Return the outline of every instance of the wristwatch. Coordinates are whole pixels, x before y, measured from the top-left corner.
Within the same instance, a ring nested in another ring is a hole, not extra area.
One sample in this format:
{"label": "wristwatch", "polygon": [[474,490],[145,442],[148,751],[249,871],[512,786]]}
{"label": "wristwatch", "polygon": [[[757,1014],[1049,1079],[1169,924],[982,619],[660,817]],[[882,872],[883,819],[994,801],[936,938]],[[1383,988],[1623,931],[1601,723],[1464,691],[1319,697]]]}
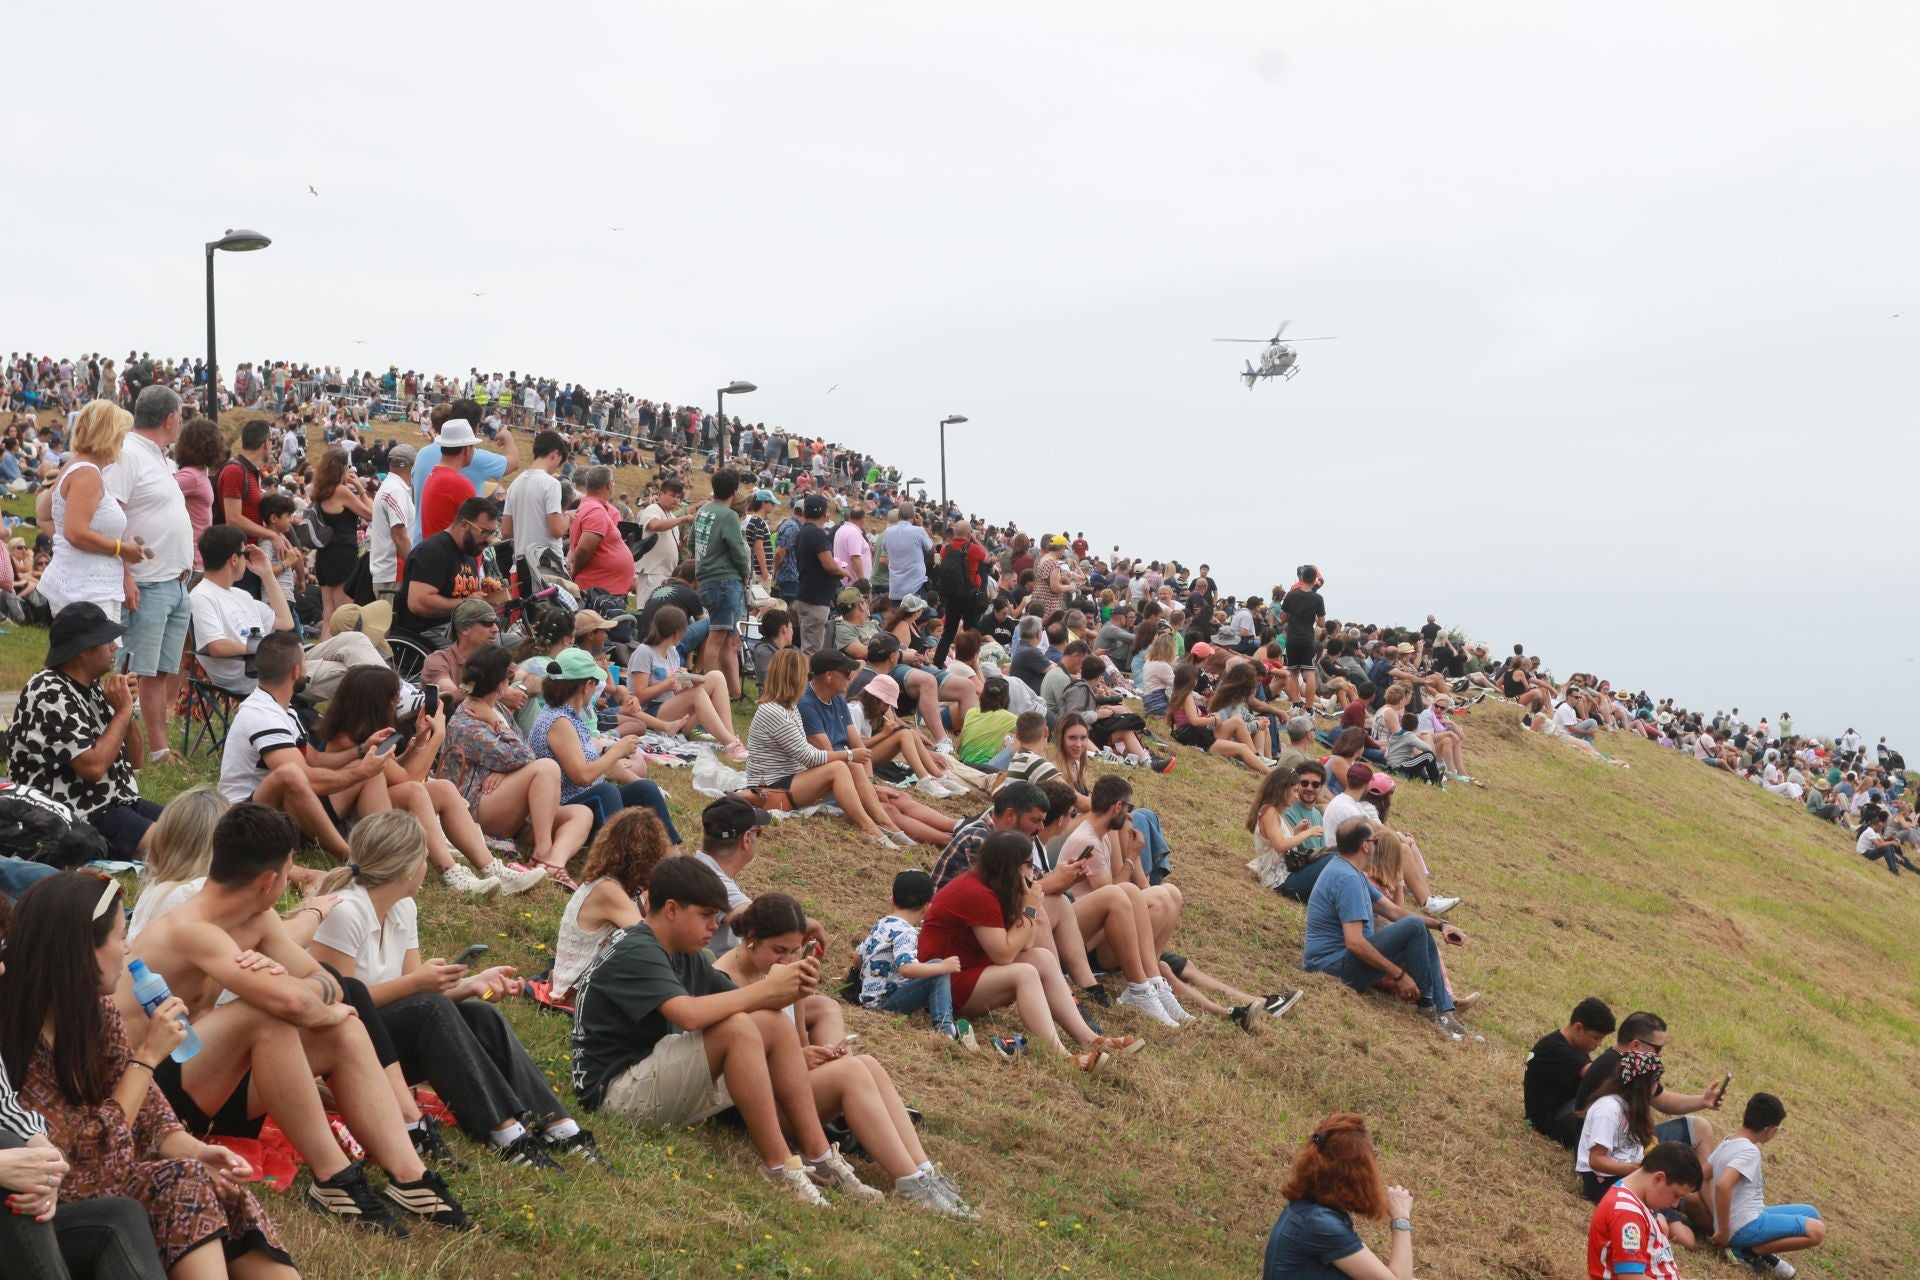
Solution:
{"label": "wristwatch", "polygon": [[1391,1220],[1390,1229],[1397,1231],[1411,1232],[1413,1228],[1410,1219],[1402,1217]]}
{"label": "wristwatch", "polygon": [[1023,908],[1024,914],[1029,920],[1037,919],[1037,909],[1032,906],[1027,906]]}

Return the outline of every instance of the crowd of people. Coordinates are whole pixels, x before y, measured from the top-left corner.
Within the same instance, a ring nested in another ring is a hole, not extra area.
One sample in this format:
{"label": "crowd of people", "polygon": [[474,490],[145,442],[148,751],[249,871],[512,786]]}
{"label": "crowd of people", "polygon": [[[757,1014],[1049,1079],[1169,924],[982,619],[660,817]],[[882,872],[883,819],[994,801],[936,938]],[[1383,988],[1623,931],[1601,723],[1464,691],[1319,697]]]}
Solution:
{"label": "crowd of people", "polygon": [[[1558,683],[1520,647],[1499,663],[1434,620],[1407,629],[1336,620],[1312,563],[1287,588],[1223,596],[1208,567],[1095,553],[1083,534],[1029,533],[925,502],[869,457],[813,438],[518,373],[445,378],[260,362],[215,379],[218,404],[257,411],[232,438],[193,408],[208,396],[204,365],[130,353],[125,361],[12,356],[0,478],[37,497],[28,557],[7,556],[6,609],[49,623],[45,667],[25,683],[8,737],[8,775],[92,836],[91,854],[143,867],[137,898],[102,874],[6,858],[0,885],[14,901],[0,991],[0,1132],[1,1183],[17,1194],[8,1232],[47,1274],[290,1275],[293,1261],[245,1184],[252,1170],[212,1138],[253,1136],[270,1117],[311,1172],[308,1203],[365,1229],[469,1224],[442,1175],[464,1165],[416,1090],[429,1085],[463,1134],[507,1164],[538,1169],[599,1159],[575,1109],[675,1127],[736,1110],[772,1184],[807,1204],[885,1199],[964,1221],[980,1216],[926,1149],[883,1063],[854,1049],[844,1004],[925,1019],[938,1040],[1006,1059],[1053,1052],[1087,1073],[1116,1069],[1150,1041],[1100,1025],[1116,1008],[1156,1036],[1211,1017],[1253,1035],[1302,999],[1296,988],[1256,994],[1202,970],[1169,835],[1134,783],[1203,753],[1249,775],[1251,870],[1261,885],[1303,905],[1301,967],[1408,1004],[1446,1041],[1479,1041],[1462,1016],[1480,997],[1455,980],[1467,938],[1435,883],[1447,854],[1392,817],[1399,786],[1471,787],[1466,709],[1486,697],[1519,703],[1528,728],[1604,760],[1608,734],[1632,733],[1740,775],[1857,833],[1857,851],[1900,871],[1920,827],[1892,749],[1682,710],[1582,673]],[[1807,1206],[1765,1207],[1757,1146],[1778,1135],[1782,1104],[1756,1093],[1734,1138],[1712,1132],[1727,1084],[1680,1096],[1660,1086],[1664,1022],[1636,1012],[1591,1065],[1614,1015],[1591,999],[1529,1059],[1527,1118],[1567,1147],[1595,1211],[1594,1275],[1672,1274],[1672,1244],[1713,1244],[1783,1276],[1780,1254],[1821,1244],[1825,1226]],[[1411,1275],[1411,1196],[1383,1183],[1361,1116],[1326,1119],[1297,1157],[1266,1255],[1266,1275]],[[742,888],[772,814],[822,807],[876,846],[927,865],[900,873],[836,985],[825,930],[796,898]],[[429,870],[458,895],[568,894],[547,976],[422,954],[417,897]],[[159,805],[140,794],[139,770],[174,753],[181,720],[218,710],[218,781]],[[570,1105],[531,1062],[496,1002],[524,995],[572,1013]],[[685,848],[657,774],[696,762],[724,781]],[[1392,1216],[1393,1248],[1383,1262],[1353,1234],[1351,1215]],[[172,995],[147,1001],[128,962],[163,978]],[[623,491],[615,468],[646,462],[651,476]],[[977,1036],[973,1024],[1002,1010],[1008,1033]],[[330,871],[296,862],[302,844],[318,847]],[[689,508],[696,469],[713,496]],[[409,423],[374,440],[371,418]]]}

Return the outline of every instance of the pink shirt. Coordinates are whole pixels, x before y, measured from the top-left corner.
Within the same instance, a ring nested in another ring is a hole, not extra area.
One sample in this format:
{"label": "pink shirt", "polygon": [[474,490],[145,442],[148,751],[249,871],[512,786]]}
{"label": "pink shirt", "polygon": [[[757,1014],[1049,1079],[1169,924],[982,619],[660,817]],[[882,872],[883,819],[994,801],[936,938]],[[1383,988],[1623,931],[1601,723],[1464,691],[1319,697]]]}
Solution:
{"label": "pink shirt", "polygon": [[583,588],[598,588],[616,595],[624,595],[632,590],[635,580],[635,568],[631,552],[620,535],[618,514],[610,504],[598,497],[582,498],[570,531],[570,547],[587,534],[598,533],[601,537],[586,565],[576,572],[575,581]]}
{"label": "pink shirt", "polygon": [[[850,585],[860,579],[870,579],[874,568],[873,552],[860,525],[852,520],[841,524],[835,534],[833,548],[835,558],[848,568],[843,575],[843,584]],[[854,562],[856,555],[860,561],[857,572]]]}
{"label": "pink shirt", "polygon": [[175,472],[175,478],[185,497],[193,539],[193,569],[204,571],[198,544],[200,536],[211,524],[214,496],[213,485],[204,469],[197,467],[182,467]]}

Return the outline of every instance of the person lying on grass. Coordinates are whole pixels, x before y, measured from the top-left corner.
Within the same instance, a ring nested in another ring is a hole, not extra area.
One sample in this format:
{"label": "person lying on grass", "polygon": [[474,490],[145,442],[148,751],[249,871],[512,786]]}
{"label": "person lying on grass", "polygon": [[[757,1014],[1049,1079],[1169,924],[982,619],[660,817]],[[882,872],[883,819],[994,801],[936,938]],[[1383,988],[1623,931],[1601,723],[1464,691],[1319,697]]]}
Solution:
{"label": "person lying on grass", "polygon": [[[978,1219],[952,1182],[936,1170],[919,1141],[912,1122],[887,1072],[872,1055],[854,1053],[836,1015],[833,1039],[820,1038],[817,1025],[805,1027],[795,1005],[786,1006],[790,1033],[801,1043],[817,1117],[823,1124],[840,1115],[856,1140],[893,1179],[896,1194],[915,1207],[962,1219]],[[804,956],[810,941],[808,917],[798,900],[777,892],[756,898],[736,924],[743,941],[716,964],[716,970],[746,989],[766,979],[774,968]],[[879,1194],[858,1181],[835,1146],[826,1165],[833,1167],[821,1180],[861,1199],[880,1199]]]}

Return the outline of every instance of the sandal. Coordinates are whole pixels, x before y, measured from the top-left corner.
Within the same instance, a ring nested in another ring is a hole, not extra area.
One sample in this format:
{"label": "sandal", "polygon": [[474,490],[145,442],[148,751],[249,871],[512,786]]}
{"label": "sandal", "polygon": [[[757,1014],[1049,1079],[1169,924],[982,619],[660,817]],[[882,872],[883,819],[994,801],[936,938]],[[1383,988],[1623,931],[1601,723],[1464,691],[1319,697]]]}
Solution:
{"label": "sandal", "polygon": [[723,753],[728,759],[738,762],[746,761],[749,757],[749,751],[745,743],[736,742],[725,748]]}
{"label": "sandal", "polygon": [[1090,1048],[1106,1051],[1117,1056],[1131,1055],[1147,1047],[1145,1041],[1133,1035],[1103,1035],[1095,1038],[1090,1044]]}
{"label": "sandal", "polygon": [[1112,1060],[1108,1053],[1095,1049],[1072,1056],[1072,1061],[1077,1069],[1088,1075],[1096,1074]]}
{"label": "sandal", "polygon": [[571,891],[579,889],[579,884],[570,875],[563,864],[538,863],[537,866],[554,882]]}

